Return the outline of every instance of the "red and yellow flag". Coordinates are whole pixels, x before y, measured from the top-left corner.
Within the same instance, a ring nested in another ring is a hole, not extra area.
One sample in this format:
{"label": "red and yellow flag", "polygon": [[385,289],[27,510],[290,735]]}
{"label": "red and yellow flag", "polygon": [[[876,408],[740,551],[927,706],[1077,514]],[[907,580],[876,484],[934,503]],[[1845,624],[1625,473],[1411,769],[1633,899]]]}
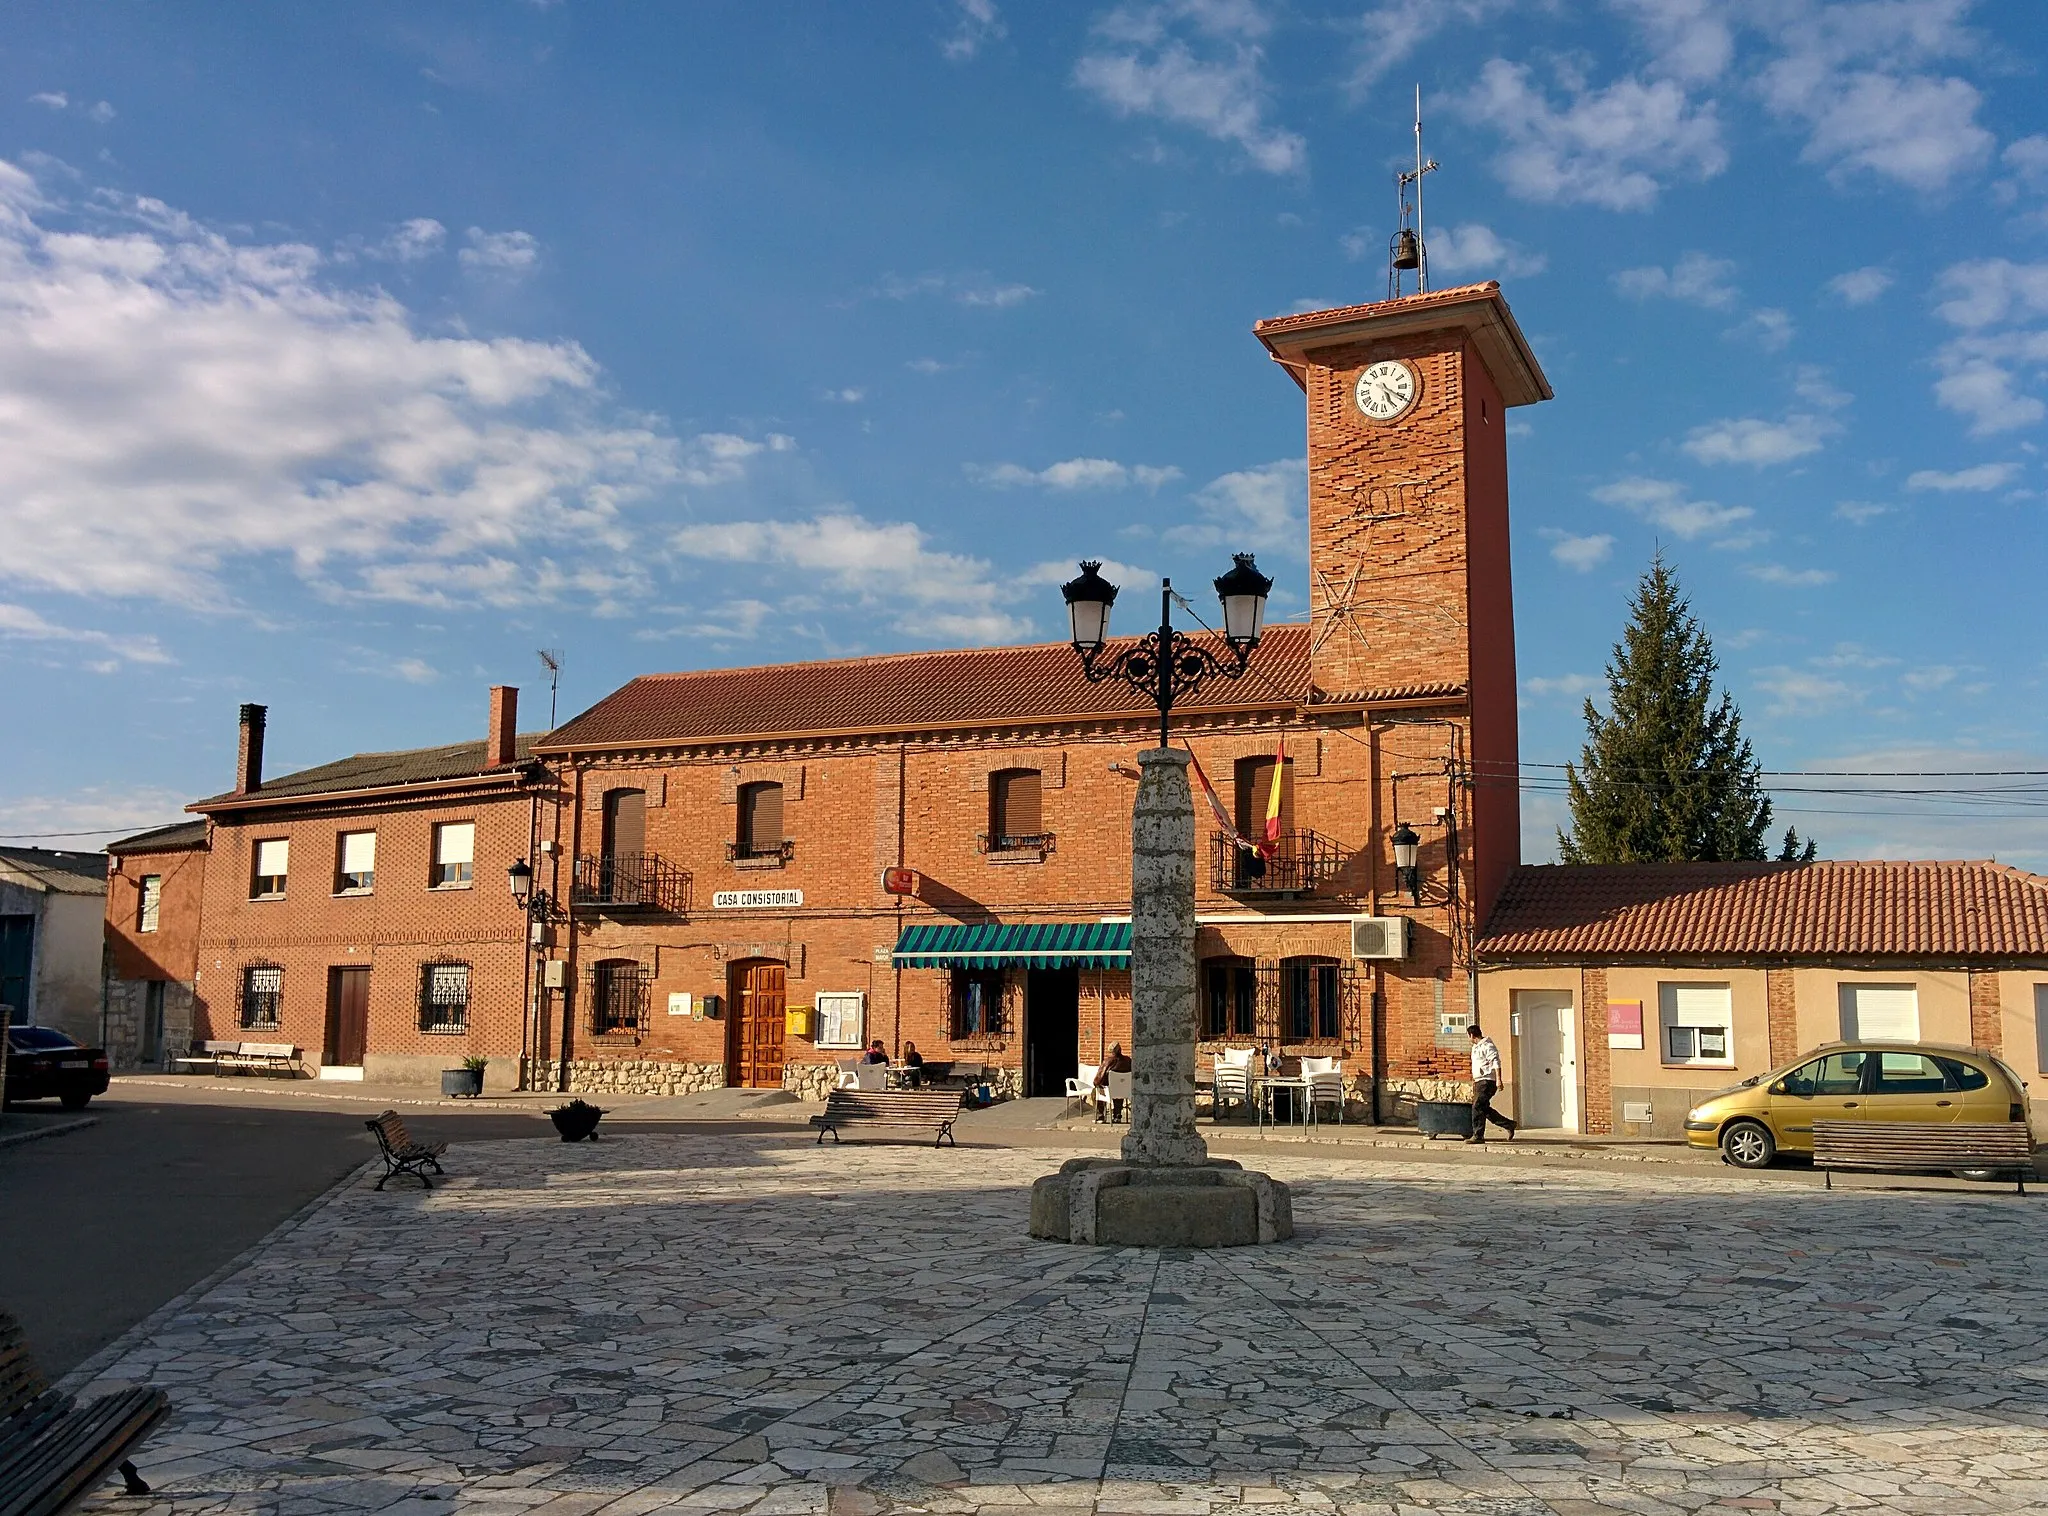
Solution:
{"label": "red and yellow flag", "polygon": [[1285,768],[1284,733],[1278,741],[1271,785],[1265,813],[1264,834],[1261,850],[1269,859],[1275,857],[1279,851],[1282,822],[1282,805]]}
{"label": "red and yellow flag", "polygon": [[1220,830],[1242,842],[1235,826],[1190,746],[1184,741],[1183,746],[1187,749],[1196,779]]}

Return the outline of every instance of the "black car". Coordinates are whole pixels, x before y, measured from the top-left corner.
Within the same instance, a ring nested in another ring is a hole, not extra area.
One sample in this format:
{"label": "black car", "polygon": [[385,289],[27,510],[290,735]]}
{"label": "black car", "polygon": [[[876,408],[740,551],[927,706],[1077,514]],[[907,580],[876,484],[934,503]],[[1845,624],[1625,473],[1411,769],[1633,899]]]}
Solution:
{"label": "black car", "polygon": [[44,1027],[17,1026],[8,1028],[9,1054],[6,1065],[4,1096],[6,1104],[55,1097],[68,1109],[83,1109],[94,1095],[106,1092],[109,1084],[109,1062],[105,1051],[82,1047],[66,1035]]}

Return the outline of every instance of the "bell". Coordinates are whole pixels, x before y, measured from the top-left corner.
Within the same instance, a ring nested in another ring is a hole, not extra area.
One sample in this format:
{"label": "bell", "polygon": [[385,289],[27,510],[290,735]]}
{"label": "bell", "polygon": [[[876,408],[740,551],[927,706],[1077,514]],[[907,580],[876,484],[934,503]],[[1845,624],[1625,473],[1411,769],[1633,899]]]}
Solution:
{"label": "bell", "polygon": [[1421,244],[1413,229],[1404,227],[1399,231],[1395,241],[1392,267],[1403,270],[1419,269],[1421,261]]}

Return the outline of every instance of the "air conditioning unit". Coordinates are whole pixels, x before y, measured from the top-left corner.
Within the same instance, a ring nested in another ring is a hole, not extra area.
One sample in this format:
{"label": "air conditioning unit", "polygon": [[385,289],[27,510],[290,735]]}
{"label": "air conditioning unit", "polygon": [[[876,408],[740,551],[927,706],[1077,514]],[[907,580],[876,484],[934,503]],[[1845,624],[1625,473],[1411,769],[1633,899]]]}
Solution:
{"label": "air conditioning unit", "polygon": [[1410,918],[1394,916],[1390,917],[1356,917],[1351,920],[1351,956],[1356,959],[1399,960],[1408,957]]}

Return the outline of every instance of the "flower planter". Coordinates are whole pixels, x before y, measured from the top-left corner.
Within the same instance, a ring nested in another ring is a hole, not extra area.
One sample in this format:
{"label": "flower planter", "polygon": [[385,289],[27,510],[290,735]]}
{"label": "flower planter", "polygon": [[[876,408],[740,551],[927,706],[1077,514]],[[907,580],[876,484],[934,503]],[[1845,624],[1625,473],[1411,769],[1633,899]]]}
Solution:
{"label": "flower planter", "polygon": [[476,1098],[482,1093],[483,1071],[465,1068],[443,1069],[441,1076],[441,1092],[444,1096],[460,1098]]}
{"label": "flower planter", "polygon": [[1471,1106],[1462,1103],[1424,1101],[1418,1103],[1416,1109],[1417,1129],[1426,1137],[1432,1139],[1441,1136],[1468,1137],[1472,1135]]}
{"label": "flower planter", "polygon": [[564,1142],[574,1142],[594,1137],[595,1130],[605,1110],[579,1100],[550,1111],[549,1115]]}

